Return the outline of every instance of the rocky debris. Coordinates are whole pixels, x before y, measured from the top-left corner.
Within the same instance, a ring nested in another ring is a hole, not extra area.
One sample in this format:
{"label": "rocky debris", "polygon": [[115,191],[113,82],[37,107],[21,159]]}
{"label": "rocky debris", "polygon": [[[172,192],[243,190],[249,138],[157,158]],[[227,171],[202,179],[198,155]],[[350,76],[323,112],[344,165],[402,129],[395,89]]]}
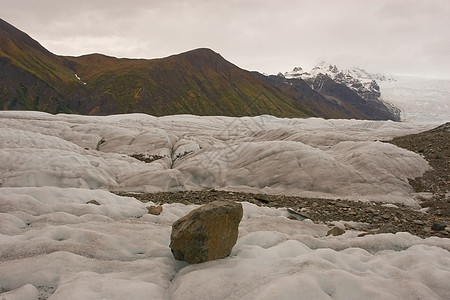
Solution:
{"label": "rocky debris", "polygon": [[[420,203],[421,207],[427,209],[427,214],[441,219],[441,226],[431,224],[431,228],[441,228],[444,224],[448,224],[450,220],[450,126],[450,121],[440,126],[431,130],[419,133],[396,138],[388,142],[400,147],[413,151],[423,156],[429,163],[432,169],[428,171],[420,178],[409,179],[409,183],[413,188],[415,192],[431,194],[431,196]],[[446,232],[445,236],[449,238],[448,231],[437,230],[441,232]],[[433,235],[438,235],[434,232]],[[428,222],[426,225],[430,226]]]}
{"label": "rocky debris", "polygon": [[[410,183],[416,192],[427,192],[435,194],[433,201],[440,200],[444,198],[448,200],[448,195],[450,188],[450,121],[434,129],[420,133],[396,138],[388,142],[400,147],[413,151],[423,156],[429,163],[433,169],[427,172],[420,178],[410,179]],[[447,214],[449,215],[448,204],[447,207]]]}
{"label": "rocky debris", "polygon": [[99,205],[101,204],[97,201],[95,200],[91,200],[86,203],[87,204]]}
{"label": "rocky debris", "polygon": [[156,160],[163,158],[163,156],[157,155],[151,155],[142,153],[138,153],[136,154],[131,154],[130,156],[138,160],[142,161],[146,163],[150,163]]}
{"label": "rocky debris", "polygon": [[171,240],[170,247],[175,259],[185,261],[189,263],[199,263],[224,258],[229,255],[237,240],[238,234],[238,227],[243,215],[243,211],[242,204],[229,201],[214,201],[198,208],[176,221],[172,226]]}
{"label": "rocky debris", "polygon": [[327,232],[327,236],[331,235],[336,236],[337,236],[341,235],[345,233],[345,230],[341,228],[334,226],[336,227],[334,227]]}
{"label": "rocky debris", "polygon": [[160,215],[163,209],[164,208],[160,205],[156,206],[150,206],[146,207],[148,211],[149,214],[156,215]]}
{"label": "rocky debris", "polygon": [[[407,232],[423,238],[434,236],[450,238],[450,191],[450,132],[450,123],[447,123],[432,130],[417,134],[396,138],[388,142],[423,155],[433,168],[433,170],[427,171],[422,178],[411,179],[410,183],[416,192],[428,195],[419,202],[423,210],[417,210],[413,208],[399,204],[395,206],[385,204],[381,202],[360,202],[337,199],[319,199],[279,195],[256,194],[213,190],[148,193],[116,193],[120,195],[134,197],[143,202],[196,204],[200,205],[218,200],[223,200],[254,203],[261,206],[280,207],[288,208],[292,219],[301,220],[308,218],[317,223],[330,224],[334,221],[350,221],[358,223],[358,230],[366,231],[365,234]],[[443,230],[434,230],[442,227],[446,225]],[[436,219],[440,220],[439,224],[435,225]]]}
{"label": "rocky debris", "polygon": [[[429,236],[450,237],[449,222],[450,224],[450,146],[450,123],[447,123],[432,130],[417,134],[396,138],[388,142],[423,155],[433,168],[433,170],[427,171],[422,178],[411,179],[410,183],[416,192],[421,193],[425,192],[431,196],[424,198],[420,203],[422,210],[420,211],[413,208],[398,204],[396,206],[386,205],[381,202],[359,202],[343,200],[319,199],[279,195],[255,194],[212,190],[200,191],[161,192],[152,194],[120,193],[117,194],[134,197],[143,202],[166,203],[203,204],[221,199],[232,201],[253,203],[261,206],[286,207],[291,214],[291,218],[299,220],[308,218],[317,223],[321,222],[329,224],[335,221],[352,221],[360,224],[357,229],[368,232],[365,234],[407,232],[424,238]],[[435,225],[436,218],[440,221],[441,226]],[[432,228],[441,228],[445,224],[444,230],[435,230]]]}
{"label": "rocky debris", "polygon": [[[149,201],[156,203],[177,203],[202,205],[218,200],[222,200],[252,203],[261,206],[280,208],[287,208],[293,219],[302,220],[307,218],[316,223],[330,224],[334,221],[354,222],[358,223],[357,230],[374,232],[383,227],[383,233],[409,232],[420,237],[438,236],[450,238],[450,230],[438,231],[430,230],[437,216],[444,223],[449,224],[450,220],[448,217],[435,215],[435,211],[423,211],[399,204],[395,206],[387,205],[382,202],[361,202],[338,199],[321,199],[279,195],[266,195],[268,204],[263,203],[255,198],[255,194],[248,193],[211,190],[205,191],[192,191],[145,193],[117,193],[120,195],[133,197],[145,203]],[[421,221],[419,225],[415,220]]]}
{"label": "rocky debris", "polygon": [[358,235],[358,237],[362,237],[368,235],[386,233],[392,233],[393,231],[395,232],[396,225],[391,221],[389,222],[384,224],[379,228],[378,229],[367,232],[362,233]]}

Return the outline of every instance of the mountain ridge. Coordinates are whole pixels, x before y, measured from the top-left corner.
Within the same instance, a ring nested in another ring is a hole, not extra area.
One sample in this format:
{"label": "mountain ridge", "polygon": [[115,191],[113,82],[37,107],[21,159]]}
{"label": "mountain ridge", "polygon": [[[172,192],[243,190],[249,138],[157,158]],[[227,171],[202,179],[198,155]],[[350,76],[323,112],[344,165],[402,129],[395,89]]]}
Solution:
{"label": "mountain ridge", "polygon": [[[175,114],[242,116],[269,114],[279,117],[355,118],[362,119],[373,118],[366,112],[360,112],[351,102],[344,105],[331,101],[299,80],[295,82],[295,92],[287,85],[267,76],[244,70],[226,60],[219,54],[208,48],[200,48],[158,59],[139,59],[117,58],[96,53],[75,57],[54,55],[25,33],[1,19],[0,24],[0,107],[4,110],[40,110],[52,113],[60,112],[99,115],[140,112],[157,116]],[[395,119],[394,115],[374,114],[377,119]]]}
{"label": "mountain ridge", "polygon": [[[397,80],[394,77],[379,73],[370,73],[363,69],[358,67],[354,67],[350,69],[339,69],[336,65],[325,61],[321,61],[308,72],[304,71],[301,67],[295,67],[291,72],[280,73],[280,76],[287,78],[297,78],[302,79],[309,83],[312,88],[325,96],[329,96],[334,92],[326,91],[321,91],[322,85],[317,86],[317,80],[323,84],[325,75],[334,82],[341,85],[345,86],[350,90],[360,96],[367,103],[358,103],[358,105],[369,106],[375,106],[384,111],[384,105],[391,114],[395,115],[396,119],[400,121],[400,110],[392,104],[386,101],[381,97],[380,82],[389,82]],[[347,98],[356,98],[349,90],[345,92]],[[342,95],[344,88],[335,86],[334,88],[339,90],[339,93]],[[336,97],[341,100],[342,97]]]}

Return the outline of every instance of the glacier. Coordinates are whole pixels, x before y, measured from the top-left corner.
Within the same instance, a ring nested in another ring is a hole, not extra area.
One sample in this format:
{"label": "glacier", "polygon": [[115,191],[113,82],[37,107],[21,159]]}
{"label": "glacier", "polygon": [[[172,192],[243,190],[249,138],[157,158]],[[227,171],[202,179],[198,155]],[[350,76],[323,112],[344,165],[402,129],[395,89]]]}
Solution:
{"label": "glacier", "polygon": [[[174,260],[169,248],[171,224],[198,205],[164,204],[160,216],[148,215],[146,207],[154,203],[143,203],[132,197],[118,196],[111,191],[143,192],[215,189],[295,195],[397,203],[417,207],[415,196],[406,179],[420,175],[431,167],[421,156],[381,141],[434,128],[438,123],[345,120],[301,119],[283,119],[267,116],[237,118],[223,117],[175,116],[159,117],[137,114],[100,117],[8,111],[0,114],[0,299],[219,299],[448,299],[450,295],[450,239],[434,237],[423,239],[405,232],[359,236],[357,229],[347,230],[342,236],[327,236],[328,225],[289,219],[288,209],[263,207],[243,202],[244,216],[239,228],[238,240],[230,256],[224,259],[193,265]],[[131,156],[140,153],[157,158],[146,163]],[[95,199],[100,205],[86,204]]]}
{"label": "glacier", "polygon": [[435,120],[443,123],[450,121],[450,80],[421,78],[408,76],[403,76],[395,75],[391,81],[380,81],[379,83],[381,90],[381,98],[385,101],[392,103],[401,110],[401,120],[411,122],[425,122],[429,120]]}
{"label": "glacier", "polygon": [[[219,189],[325,198],[338,198],[392,202],[415,206],[408,180],[422,175],[429,167],[428,163],[419,155],[381,141],[397,136],[433,128],[436,123],[423,123],[419,124],[346,120],[300,119],[283,119],[267,116],[237,118],[225,117],[201,117],[188,115],[157,117],[138,114],[97,117],[35,113],[0,112],[0,138],[2,142],[0,150],[0,182],[3,187],[45,186],[76,187],[93,189],[102,188],[115,191],[142,192]],[[135,154],[162,157],[150,163],[144,163],[131,156]]]}

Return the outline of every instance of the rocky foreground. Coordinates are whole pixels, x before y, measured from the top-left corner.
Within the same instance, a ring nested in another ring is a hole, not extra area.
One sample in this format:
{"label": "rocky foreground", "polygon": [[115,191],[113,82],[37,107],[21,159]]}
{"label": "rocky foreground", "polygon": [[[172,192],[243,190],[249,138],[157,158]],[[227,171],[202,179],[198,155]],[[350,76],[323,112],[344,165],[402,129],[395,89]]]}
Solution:
{"label": "rocky foreground", "polygon": [[389,142],[401,147],[421,154],[434,169],[424,174],[422,178],[411,179],[410,183],[416,192],[422,195],[419,199],[422,209],[418,210],[404,205],[396,205],[379,202],[361,202],[349,201],[342,199],[338,200],[308,198],[279,195],[255,194],[214,190],[200,191],[190,191],[151,193],[119,193],[123,195],[131,196],[141,201],[146,202],[151,201],[158,204],[170,203],[203,204],[218,200],[245,201],[259,205],[279,208],[284,207],[288,208],[294,219],[308,218],[316,222],[322,222],[328,224],[332,227],[334,221],[343,221],[347,229],[355,229],[365,231],[361,235],[380,233],[408,232],[421,237],[437,236],[450,238],[450,196],[449,192],[450,178],[449,172],[450,168],[450,122],[432,130],[413,135],[397,138]]}

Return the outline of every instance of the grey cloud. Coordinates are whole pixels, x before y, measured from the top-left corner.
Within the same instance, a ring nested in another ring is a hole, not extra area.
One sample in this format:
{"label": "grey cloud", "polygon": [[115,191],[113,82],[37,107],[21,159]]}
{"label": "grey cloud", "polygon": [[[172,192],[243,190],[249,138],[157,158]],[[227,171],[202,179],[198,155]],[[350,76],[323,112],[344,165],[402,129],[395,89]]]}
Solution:
{"label": "grey cloud", "polygon": [[309,1],[295,0],[240,0],[218,1],[212,0],[134,1],[100,0],[94,1],[82,0],[71,2],[51,0],[41,0],[38,5],[29,6],[28,1],[2,0],[3,17],[9,22],[28,33],[57,54],[81,55],[91,52],[98,52],[121,57],[162,57],[200,47],[210,47],[232,62],[245,69],[274,73],[291,69],[295,66],[310,67],[324,58],[346,66],[358,65],[373,71],[404,73],[434,72],[440,76],[450,77],[450,71],[443,71],[443,60],[448,60],[446,49],[450,48],[449,20],[450,0],[379,0],[375,1],[343,0],[338,1],[324,0]]}

